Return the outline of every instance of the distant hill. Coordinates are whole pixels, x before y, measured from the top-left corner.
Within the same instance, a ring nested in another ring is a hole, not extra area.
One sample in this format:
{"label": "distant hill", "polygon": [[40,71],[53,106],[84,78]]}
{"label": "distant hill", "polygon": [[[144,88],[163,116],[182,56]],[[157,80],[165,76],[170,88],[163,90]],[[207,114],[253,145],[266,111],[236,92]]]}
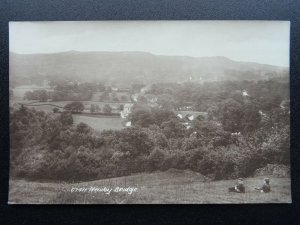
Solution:
{"label": "distant hill", "polygon": [[167,82],[202,81],[229,80],[256,80],[279,76],[283,74],[288,74],[288,68],[249,62],[240,62],[231,60],[225,57],[218,56],[216,57],[199,57],[177,56],[166,56],[158,55],[142,52],[84,52],[71,51],[67,52],[48,54],[22,54],[10,53],[10,77],[14,79],[17,77],[23,78],[38,77],[52,77],[68,79],[75,79],[79,81],[105,81],[122,84],[127,83],[141,82],[148,83]]}

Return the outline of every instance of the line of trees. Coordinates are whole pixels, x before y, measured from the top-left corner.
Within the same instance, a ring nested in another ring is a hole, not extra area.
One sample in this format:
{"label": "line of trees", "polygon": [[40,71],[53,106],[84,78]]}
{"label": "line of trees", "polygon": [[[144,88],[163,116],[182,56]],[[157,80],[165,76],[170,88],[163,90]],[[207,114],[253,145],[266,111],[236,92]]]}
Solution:
{"label": "line of trees", "polygon": [[[65,105],[64,109],[70,112],[75,113],[81,113],[85,108],[83,103],[79,101],[75,101],[70,103],[69,103],[66,105]],[[103,113],[110,114],[112,112],[112,108],[109,104],[105,104],[102,109]],[[99,106],[97,105],[91,104],[90,108],[90,112],[93,113],[100,112],[101,110]]]}
{"label": "line of trees", "polygon": [[95,92],[103,89],[103,86],[101,84],[85,83],[80,83],[82,84],[64,82],[56,83],[50,82],[52,87],[53,87],[53,90],[49,91],[45,90],[39,90],[29,91],[24,94],[24,99],[29,100],[48,101],[46,100],[50,99],[53,101],[83,101],[90,100]]}

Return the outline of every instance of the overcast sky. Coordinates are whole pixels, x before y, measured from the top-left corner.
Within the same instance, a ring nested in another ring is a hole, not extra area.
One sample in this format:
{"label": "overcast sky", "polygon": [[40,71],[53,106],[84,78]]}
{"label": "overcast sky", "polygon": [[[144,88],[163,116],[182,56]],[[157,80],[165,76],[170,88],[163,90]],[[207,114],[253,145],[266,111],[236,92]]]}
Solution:
{"label": "overcast sky", "polygon": [[224,56],[237,61],[248,61],[283,66],[289,66],[289,34],[290,23],[281,21],[272,22],[268,21],[103,21],[85,22],[10,22],[9,26],[10,44],[10,51],[23,54],[60,52],[73,50],[80,51],[142,51],[162,55],[179,55],[199,57],[208,56]]}

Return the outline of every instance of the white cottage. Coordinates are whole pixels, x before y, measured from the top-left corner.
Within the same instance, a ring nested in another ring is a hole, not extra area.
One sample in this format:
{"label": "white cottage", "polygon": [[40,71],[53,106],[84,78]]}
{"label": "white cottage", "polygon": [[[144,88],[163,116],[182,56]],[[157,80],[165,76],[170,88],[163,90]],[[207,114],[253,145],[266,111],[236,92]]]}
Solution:
{"label": "white cottage", "polygon": [[126,104],[125,104],[123,109],[120,113],[121,117],[123,118],[127,118],[128,116],[131,112],[131,111],[133,104],[128,103]]}

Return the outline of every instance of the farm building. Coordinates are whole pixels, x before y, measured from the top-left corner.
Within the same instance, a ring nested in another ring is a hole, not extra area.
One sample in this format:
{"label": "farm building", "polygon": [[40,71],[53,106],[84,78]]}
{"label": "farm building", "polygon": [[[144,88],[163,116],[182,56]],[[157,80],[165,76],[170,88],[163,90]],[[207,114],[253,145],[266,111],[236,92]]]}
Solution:
{"label": "farm building", "polygon": [[133,104],[129,103],[125,104],[123,109],[120,113],[121,117],[123,118],[127,118],[127,117],[131,112],[131,111]]}
{"label": "farm building", "polygon": [[132,101],[137,102],[139,94],[135,94],[131,95],[131,97]]}
{"label": "farm building", "polygon": [[207,119],[208,115],[208,113],[206,112],[190,111],[176,111],[176,116],[182,120],[182,124],[187,128],[185,129],[190,129],[192,126],[192,121],[199,117],[200,116],[204,118],[202,119]]}
{"label": "farm building", "polygon": [[249,96],[249,95],[246,90],[243,90],[242,92],[242,96]]}
{"label": "farm building", "polygon": [[194,120],[195,119],[199,116],[201,116],[205,119],[207,119],[208,115],[208,113],[206,112],[190,111],[176,111],[177,116],[181,119],[186,119],[190,121]]}

